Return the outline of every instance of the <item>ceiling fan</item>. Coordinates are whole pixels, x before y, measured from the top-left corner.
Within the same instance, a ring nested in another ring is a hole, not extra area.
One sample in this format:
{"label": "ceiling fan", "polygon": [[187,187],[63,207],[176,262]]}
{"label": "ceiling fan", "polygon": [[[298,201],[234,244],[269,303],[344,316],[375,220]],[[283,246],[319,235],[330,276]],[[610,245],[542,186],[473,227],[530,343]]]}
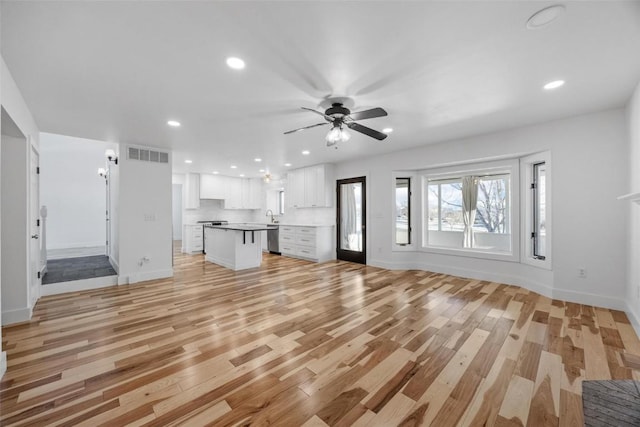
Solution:
{"label": "ceiling fan", "polygon": [[285,132],[283,134],[289,134],[315,127],[331,124],[332,128],[326,136],[327,146],[332,146],[340,142],[347,142],[350,138],[350,134],[346,131],[345,126],[352,130],[362,133],[378,140],[384,140],[388,135],[357,123],[356,120],[362,120],[380,117],[387,116],[387,112],[383,109],[379,107],[353,113],[341,103],[335,101],[324,113],[310,108],[302,107],[300,108],[322,116],[327,121]]}

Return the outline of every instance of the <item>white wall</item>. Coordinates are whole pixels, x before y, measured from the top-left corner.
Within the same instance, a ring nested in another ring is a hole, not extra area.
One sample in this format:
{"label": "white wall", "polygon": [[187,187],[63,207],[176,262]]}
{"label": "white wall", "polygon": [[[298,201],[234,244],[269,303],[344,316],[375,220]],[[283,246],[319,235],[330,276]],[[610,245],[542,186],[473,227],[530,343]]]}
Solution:
{"label": "white wall", "polygon": [[2,135],[1,139],[2,165],[1,177],[2,211],[2,277],[2,323],[6,324],[28,320],[31,316],[31,307],[29,295],[29,286],[25,286],[29,281],[29,269],[24,260],[28,259],[29,241],[24,237],[29,234],[28,213],[28,147],[24,137],[20,138]]}
{"label": "white wall", "polygon": [[[367,175],[368,225],[368,263],[390,268],[416,268],[519,285],[558,298],[620,309],[624,308],[626,276],[626,212],[619,208],[616,198],[627,186],[627,141],[624,110],[618,109],[480,136],[425,146],[415,149],[338,164],[336,168],[336,179]],[[518,156],[547,150],[551,152],[553,175],[553,270],[549,271],[519,263],[420,252],[392,251],[392,170],[416,170],[456,163]],[[587,278],[577,278],[578,267],[587,267]],[[610,203],[605,209],[596,209],[604,203]]]}
{"label": "white wall", "polygon": [[[621,206],[622,209],[627,209],[629,214],[628,248],[627,253],[628,274],[627,297],[627,310],[639,334],[640,332],[640,205],[635,203],[621,202],[619,203],[629,203],[629,206]],[[627,111],[628,134],[629,140],[629,168],[630,172],[627,192],[640,192],[640,83],[636,88],[628,104]]]}
{"label": "white wall", "polygon": [[[29,109],[26,104],[4,60],[0,56],[0,83],[1,103],[2,107],[25,138],[26,144],[30,144],[37,152],[39,148],[39,131]],[[27,280],[11,283],[2,282],[0,288],[11,286],[21,294],[27,296],[26,305],[13,306],[11,300],[7,300],[8,294],[2,301],[1,315],[3,324],[25,320],[24,316],[30,316],[31,308],[28,296],[31,276],[37,272],[29,272],[30,254],[28,250],[24,252],[20,251],[20,256],[15,259],[15,268],[28,270]],[[17,247],[28,247],[30,237],[27,232],[19,236],[2,236],[2,244],[13,244]],[[24,191],[26,192],[26,200],[28,201],[29,188],[28,183],[29,169],[25,164],[25,172],[27,186]],[[0,374],[4,368],[4,353],[0,353]],[[28,145],[25,149],[28,156],[30,156],[30,149]],[[13,160],[10,158],[3,158],[5,162]],[[7,266],[5,264],[2,269],[2,273]],[[4,222],[0,214],[0,221]]]}
{"label": "white wall", "polygon": [[172,230],[173,240],[182,240],[182,231],[183,227],[182,218],[182,198],[183,184],[172,184]]}
{"label": "white wall", "polygon": [[[171,158],[168,164],[164,164],[126,159],[125,154],[119,157],[119,164],[114,167],[119,169],[119,223],[118,227],[119,255],[119,283],[132,283],[140,281],[172,276],[172,187]],[[126,152],[125,147],[121,147],[121,154]],[[150,260],[147,262],[142,260],[146,257]]]}
{"label": "white wall", "polygon": [[105,179],[97,175],[97,169],[105,166],[105,149],[116,149],[118,145],[105,142],[52,134],[42,133],[40,138],[41,204],[47,206],[48,211],[47,226],[47,249],[59,249],[104,246],[106,239],[105,213],[106,209],[106,190]]}
{"label": "white wall", "polygon": [[[2,332],[0,327],[0,380],[6,371],[6,352],[2,350]],[[0,246],[0,321],[1,323],[2,311],[2,300],[1,296],[2,279],[1,281],[2,265],[1,259],[2,253]],[[0,198],[0,243],[1,241],[1,227],[2,221],[1,210],[2,206],[1,197]],[[4,62],[2,59],[2,66],[0,66],[0,83],[3,78]],[[1,175],[2,170],[1,165],[2,156],[0,151],[0,185],[2,184]],[[1,83],[0,86],[0,105],[2,105],[2,94]],[[2,127],[0,122],[0,136],[2,132]]]}

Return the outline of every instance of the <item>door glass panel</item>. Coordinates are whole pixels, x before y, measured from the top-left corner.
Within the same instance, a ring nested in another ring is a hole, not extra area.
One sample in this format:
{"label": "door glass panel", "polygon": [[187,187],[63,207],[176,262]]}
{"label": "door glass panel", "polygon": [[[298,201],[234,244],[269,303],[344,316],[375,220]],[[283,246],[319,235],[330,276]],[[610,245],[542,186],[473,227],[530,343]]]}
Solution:
{"label": "door glass panel", "polygon": [[341,202],[340,207],[341,228],[340,233],[341,238],[340,249],[353,251],[362,252],[363,248],[362,233],[362,183],[359,182],[355,183],[341,184],[340,191]]}
{"label": "door glass panel", "polygon": [[538,163],[533,166],[535,187],[534,196],[534,250],[533,256],[544,260],[546,254],[546,208],[545,204],[546,196],[546,170],[545,163]]}
{"label": "door glass panel", "polygon": [[409,190],[410,186],[410,178],[396,178],[395,196],[396,210],[395,229],[396,227],[395,243],[399,245],[407,245],[411,243],[410,240],[410,194]]}

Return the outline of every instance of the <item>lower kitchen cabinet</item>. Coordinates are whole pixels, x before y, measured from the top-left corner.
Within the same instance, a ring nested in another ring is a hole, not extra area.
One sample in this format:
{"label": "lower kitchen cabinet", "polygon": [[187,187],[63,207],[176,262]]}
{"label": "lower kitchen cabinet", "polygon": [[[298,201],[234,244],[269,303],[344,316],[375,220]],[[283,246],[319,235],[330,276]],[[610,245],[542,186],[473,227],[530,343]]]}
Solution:
{"label": "lower kitchen cabinet", "polygon": [[317,262],[322,262],[336,258],[336,254],[334,232],[334,226],[300,226],[280,225],[279,230],[279,248],[282,255],[306,259]]}
{"label": "lower kitchen cabinet", "polygon": [[183,237],[182,252],[187,253],[201,253],[203,250],[203,225],[185,225],[184,228]]}

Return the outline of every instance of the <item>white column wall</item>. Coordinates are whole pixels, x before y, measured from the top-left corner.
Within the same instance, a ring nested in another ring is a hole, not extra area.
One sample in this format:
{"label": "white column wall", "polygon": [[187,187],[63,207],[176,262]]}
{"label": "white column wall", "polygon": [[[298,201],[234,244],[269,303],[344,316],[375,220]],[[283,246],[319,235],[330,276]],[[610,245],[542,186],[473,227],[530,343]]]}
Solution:
{"label": "white column wall", "polygon": [[[627,310],[638,333],[640,334],[640,204],[625,202],[621,208],[627,210],[629,215],[628,230],[627,262],[628,266],[627,271],[628,278],[627,291]],[[627,192],[640,192],[640,83],[636,88],[627,106],[627,116],[629,147],[629,166],[630,172]]]}
{"label": "white column wall", "polygon": [[[3,108],[24,137],[23,141],[24,147],[19,150],[21,158],[15,160],[22,163],[22,152],[26,155],[24,174],[15,184],[22,186],[22,182],[26,184],[24,197],[28,206],[29,196],[29,173],[28,162],[30,150],[29,142],[37,150],[39,150],[39,131],[32,115],[3,59],[0,56],[0,91],[1,95],[0,102]],[[12,283],[1,282],[0,290],[9,286],[18,294],[28,296],[30,279],[29,269],[30,261],[30,255],[28,249],[23,251],[23,247],[28,248],[30,239],[28,231],[12,237],[6,235],[2,235],[2,243],[17,247],[19,252],[15,259],[17,270],[27,272],[27,279]],[[26,304],[14,307],[13,303],[22,299],[14,300],[8,294],[2,300],[2,306],[1,315],[3,324],[26,320],[25,316],[30,316],[31,308],[28,298]],[[28,207],[24,212],[24,222],[28,221]],[[5,164],[15,159],[9,158],[4,158]],[[7,268],[6,263],[1,270]],[[2,372],[2,366],[0,366],[0,372]]]}
{"label": "white column wall", "polygon": [[166,164],[125,159],[126,147],[121,145],[119,163],[115,168],[119,168],[119,213],[118,218],[119,262],[119,283],[130,283],[172,276],[172,185],[171,160]]}

